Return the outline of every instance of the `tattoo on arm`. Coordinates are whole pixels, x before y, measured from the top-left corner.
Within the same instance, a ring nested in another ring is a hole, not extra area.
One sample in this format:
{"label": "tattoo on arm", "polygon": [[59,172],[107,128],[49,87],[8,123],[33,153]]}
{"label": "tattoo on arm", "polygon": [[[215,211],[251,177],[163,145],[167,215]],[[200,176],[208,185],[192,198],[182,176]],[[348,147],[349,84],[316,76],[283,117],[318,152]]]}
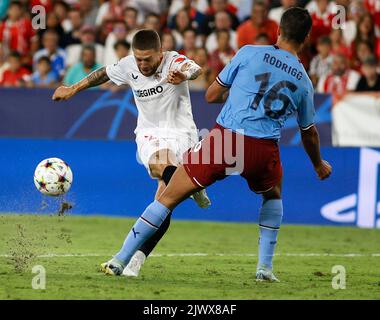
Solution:
{"label": "tattoo on arm", "polygon": [[202,68],[192,61],[190,61],[188,62],[182,66],[181,71],[184,72],[188,72],[190,75],[191,76],[187,79],[189,80],[193,80],[197,78],[202,72]]}
{"label": "tattoo on arm", "polygon": [[94,71],[85,78],[73,86],[77,91],[79,91],[92,87],[102,84],[110,80],[106,72],[106,67],[102,67]]}

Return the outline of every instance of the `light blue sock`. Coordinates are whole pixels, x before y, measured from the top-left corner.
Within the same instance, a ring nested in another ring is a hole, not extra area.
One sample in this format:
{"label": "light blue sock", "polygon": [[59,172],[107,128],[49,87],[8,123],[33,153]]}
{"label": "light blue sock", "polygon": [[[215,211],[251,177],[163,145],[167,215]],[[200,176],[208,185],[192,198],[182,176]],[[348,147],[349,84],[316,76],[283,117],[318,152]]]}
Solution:
{"label": "light blue sock", "polygon": [[275,199],[264,202],[260,211],[259,224],[260,229],[259,248],[259,255],[258,268],[260,267],[272,269],[272,261],[277,240],[278,232],[281,224],[283,213],[283,207],[281,199]]}
{"label": "light blue sock", "polygon": [[127,236],[121,249],[114,257],[126,266],[135,252],[140,248],[142,244],[152,236],[157,230],[170,212],[170,210],[156,200],[148,206],[140,217],[136,222]]}

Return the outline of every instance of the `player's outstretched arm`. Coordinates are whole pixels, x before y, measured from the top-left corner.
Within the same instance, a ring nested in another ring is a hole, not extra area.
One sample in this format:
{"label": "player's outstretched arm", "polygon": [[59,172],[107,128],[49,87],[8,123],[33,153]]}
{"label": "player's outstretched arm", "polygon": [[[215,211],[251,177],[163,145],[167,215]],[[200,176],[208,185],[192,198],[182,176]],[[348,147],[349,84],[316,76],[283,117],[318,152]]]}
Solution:
{"label": "player's outstretched arm", "polygon": [[215,80],[209,87],[206,92],[205,97],[206,101],[209,103],[224,103],[228,97],[229,89],[230,88],[222,86]]}
{"label": "player's outstretched arm", "polygon": [[110,80],[106,72],[106,67],[101,67],[93,72],[83,79],[75,84],[71,86],[61,86],[56,89],[52,97],[53,101],[58,101],[67,100],[73,96],[80,91],[102,84]]}
{"label": "player's outstretched arm", "polygon": [[332,171],[331,165],[326,161],[321,159],[320,148],[320,144],[319,135],[317,130],[314,125],[306,130],[301,130],[301,135],[304,148],[310,159],[319,178],[323,180],[329,177]]}

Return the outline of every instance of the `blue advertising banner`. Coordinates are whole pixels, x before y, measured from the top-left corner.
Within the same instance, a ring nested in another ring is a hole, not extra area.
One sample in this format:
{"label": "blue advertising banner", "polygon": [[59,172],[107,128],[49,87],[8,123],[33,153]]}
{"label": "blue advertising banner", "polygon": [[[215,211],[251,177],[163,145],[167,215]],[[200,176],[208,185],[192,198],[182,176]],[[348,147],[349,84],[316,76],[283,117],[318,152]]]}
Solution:
{"label": "blue advertising banner", "polygon": [[[75,139],[134,140],[134,130],[136,125],[137,111],[131,90],[114,93],[110,91],[90,90],[82,92],[68,101],[58,103],[51,100],[53,91],[49,89],[30,89],[0,88],[0,137],[22,137],[45,138]],[[199,129],[209,129],[214,126],[215,120],[221,109],[221,105],[207,104],[204,98],[204,92],[191,92],[194,119]],[[327,146],[331,145],[331,112],[332,101],[330,95],[315,95],[316,120],[320,134],[321,144]],[[285,145],[300,145],[301,141],[298,126],[294,115],[286,123],[281,141]]]}
{"label": "blue advertising banner", "polygon": [[[95,214],[137,217],[152,200],[155,192],[156,182],[149,177],[144,167],[137,163],[135,142],[129,141],[97,141],[30,139],[0,139],[0,212],[39,213],[57,211],[61,199],[43,196],[34,188],[33,177],[34,169],[43,158],[58,157],[68,162],[73,170],[74,178],[73,186],[66,196],[67,200],[73,203],[72,213],[86,215]],[[284,171],[283,197],[284,201],[284,223],[331,225],[346,225],[373,228],[380,228],[380,181],[379,177],[380,149],[322,147],[323,156],[333,165],[333,174],[327,181],[318,180],[304,151],[298,147],[282,146],[281,153]],[[192,200],[187,200],[174,211],[174,219],[185,219],[248,222],[256,222],[261,201],[260,197],[249,190],[244,180],[237,176],[232,176],[211,186],[208,190],[213,205],[209,208],[201,210]]]}

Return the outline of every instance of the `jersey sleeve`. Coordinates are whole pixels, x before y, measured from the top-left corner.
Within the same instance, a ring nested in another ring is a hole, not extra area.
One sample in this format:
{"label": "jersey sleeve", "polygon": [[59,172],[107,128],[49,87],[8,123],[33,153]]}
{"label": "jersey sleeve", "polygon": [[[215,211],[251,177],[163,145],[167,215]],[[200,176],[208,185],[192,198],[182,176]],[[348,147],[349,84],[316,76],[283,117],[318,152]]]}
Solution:
{"label": "jersey sleeve", "polygon": [[124,57],[116,63],[111,65],[106,66],[106,72],[110,80],[119,86],[125,84],[129,83],[128,72],[129,68],[128,66],[130,62],[130,58],[128,57]]}
{"label": "jersey sleeve", "polygon": [[315,110],[314,105],[314,90],[311,85],[311,87],[307,88],[302,94],[300,104],[299,104],[297,120],[299,126],[301,130],[306,130],[310,128],[310,127],[314,125]]}
{"label": "jersey sleeve", "polygon": [[180,69],[186,62],[189,62],[193,60],[191,60],[187,57],[184,55],[179,54],[175,54],[172,58],[171,62],[170,63],[169,70],[171,71],[175,71]]}
{"label": "jersey sleeve", "polygon": [[230,88],[237,73],[240,66],[245,63],[247,57],[246,53],[248,46],[245,46],[240,49],[232,59],[224,68],[219,74],[216,78],[216,80],[221,86]]}

